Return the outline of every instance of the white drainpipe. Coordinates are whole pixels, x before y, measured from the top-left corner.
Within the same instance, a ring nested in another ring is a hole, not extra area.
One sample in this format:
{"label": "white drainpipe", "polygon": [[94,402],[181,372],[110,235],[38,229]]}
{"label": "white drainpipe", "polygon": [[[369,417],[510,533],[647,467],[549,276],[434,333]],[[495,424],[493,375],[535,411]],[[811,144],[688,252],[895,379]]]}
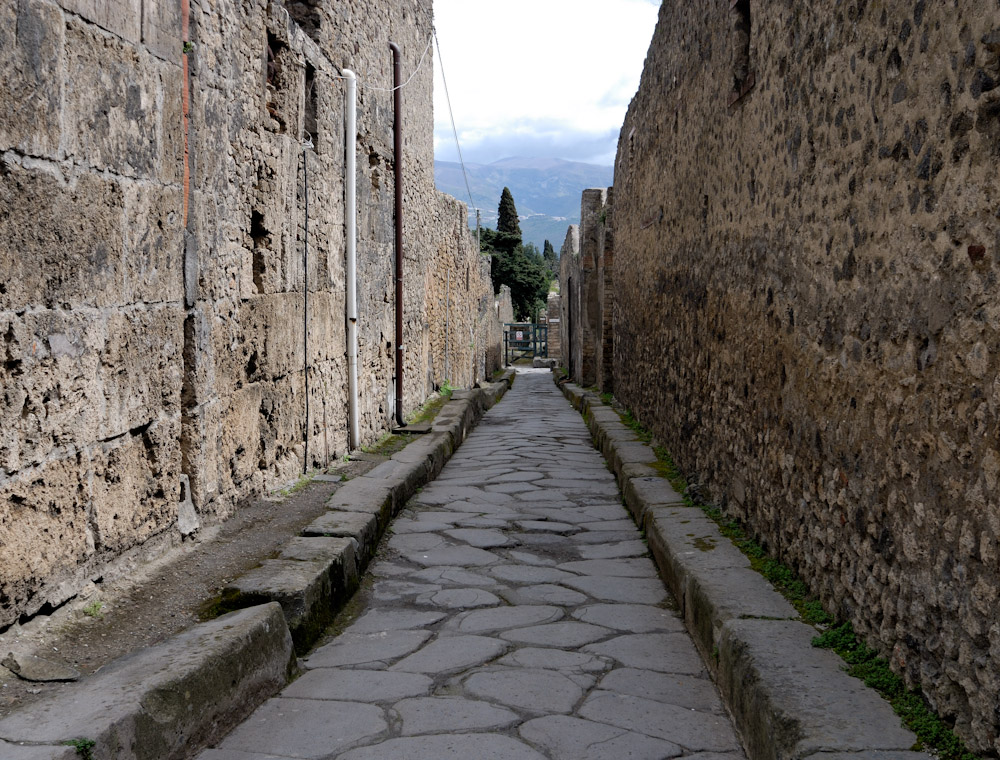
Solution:
{"label": "white drainpipe", "polygon": [[356,254],[356,138],[357,134],[356,121],[357,84],[354,72],[346,69],[342,71],[347,83],[347,102],[345,190],[346,246],[346,281],[347,341],[349,413],[349,451],[360,447],[359,404],[357,363],[358,355],[357,324],[358,320],[357,297]]}

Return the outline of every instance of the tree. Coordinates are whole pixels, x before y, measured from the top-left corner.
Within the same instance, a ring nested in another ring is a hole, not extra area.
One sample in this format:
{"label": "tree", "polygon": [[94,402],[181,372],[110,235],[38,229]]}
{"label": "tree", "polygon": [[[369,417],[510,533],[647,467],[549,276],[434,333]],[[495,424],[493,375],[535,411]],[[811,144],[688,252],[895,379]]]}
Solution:
{"label": "tree", "polygon": [[513,198],[506,186],[500,200],[498,230],[483,228],[481,232],[481,251],[492,255],[491,276],[495,292],[499,292],[502,285],[510,286],[515,317],[520,320],[528,320],[538,309],[538,304],[545,301],[551,277],[535,244],[523,245]]}
{"label": "tree", "polygon": [[503,187],[498,209],[498,218],[497,231],[509,234],[514,235],[520,240],[522,234],[519,224],[518,217],[513,197],[508,187]]}
{"label": "tree", "polygon": [[558,272],[558,257],[555,250],[550,241],[546,239],[543,246],[543,257],[550,271],[554,273]]}
{"label": "tree", "polygon": [[526,256],[522,247],[518,245],[510,252],[498,251],[493,254],[491,270],[495,289],[499,290],[500,285],[508,285],[511,289],[511,296],[516,318],[526,322],[537,309],[540,301],[544,303],[549,285],[549,274],[541,265]]}

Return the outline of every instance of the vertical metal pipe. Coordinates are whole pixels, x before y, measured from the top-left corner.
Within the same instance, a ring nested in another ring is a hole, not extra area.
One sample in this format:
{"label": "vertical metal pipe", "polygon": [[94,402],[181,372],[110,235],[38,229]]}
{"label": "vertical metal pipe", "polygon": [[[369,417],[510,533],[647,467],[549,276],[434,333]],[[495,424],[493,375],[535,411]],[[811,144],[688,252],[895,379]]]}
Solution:
{"label": "vertical metal pipe", "polygon": [[304,340],[303,344],[304,352],[305,418],[304,449],[303,473],[307,473],[309,462],[309,342],[308,330],[309,324],[308,313],[309,301],[308,258],[308,222],[309,218],[308,201],[307,148],[303,145],[303,187],[305,216],[304,223],[304,244],[303,253],[304,285],[303,289],[304,297],[303,325],[304,329]]}
{"label": "vertical metal pipe", "polygon": [[346,247],[346,288],[348,380],[349,450],[357,449],[360,445],[359,403],[357,359],[358,351],[358,324],[356,254],[357,228],[356,197],[356,141],[357,133],[356,118],[357,84],[354,71],[344,69],[342,73],[347,83],[347,108],[345,138],[345,225]]}
{"label": "vertical metal pipe", "polygon": [[401,86],[401,50],[395,42],[389,42],[393,60],[393,105],[394,159],[395,229],[395,273],[396,285],[395,300],[396,382],[395,411],[396,421],[399,426],[405,426],[403,415],[403,377],[404,365],[403,324],[403,216],[402,195],[403,169]]}
{"label": "vertical metal pipe", "polygon": [[449,372],[449,350],[450,316],[450,265],[446,274],[446,308],[445,331],[445,356],[444,377],[445,381],[450,381]]}

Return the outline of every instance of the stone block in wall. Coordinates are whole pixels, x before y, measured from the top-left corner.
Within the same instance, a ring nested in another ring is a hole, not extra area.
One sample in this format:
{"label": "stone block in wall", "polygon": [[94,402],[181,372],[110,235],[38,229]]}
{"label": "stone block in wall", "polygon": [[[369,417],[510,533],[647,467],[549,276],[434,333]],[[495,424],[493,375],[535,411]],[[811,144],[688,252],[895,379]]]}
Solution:
{"label": "stone block in wall", "polygon": [[[200,3],[190,3],[190,37],[195,46],[194,56],[189,56],[189,71],[206,85],[215,88],[229,84],[229,79],[236,69],[237,61],[242,61],[247,54],[250,41],[255,39],[260,46],[260,27],[254,25],[263,15],[263,7],[257,6],[240,14],[220,14],[211,6],[202,7]],[[259,103],[249,104],[241,101],[240,109],[253,105],[258,116],[261,108]],[[263,66],[263,50],[261,46],[259,62]]]}
{"label": "stone block in wall", "polygon": [[217,491],[235,500],[259,491],[266,479],[279,482],[293,478],[301,472],[302,436],[304,421],[304,404],[301,372],[270,382],[258,382],[227,393],[228,403],[211,411],[206,429],[206,448],[215,450],[206,452],[206,468],[214,465],[215,471],[207,476],[216,483]]}
{"label": "stone block in wall", "polygon": [[53,170],[29,168],[4,160],[0,164],[0,205],[6,212],[0,219],[0,248],[6,252],[0,258],[0,309],[23,310],[29,307],[70,308],[82,305],[102,307],[118,304],[124,283],[123,242],[124,197],[120,186],[114,180],[98,175],[61,176]]}
{"label": "stone block in wall", "polygon": [[57,449],[100,437],[100,417],[103,404],[96,379],[100,365],[99,354],[105,342],[105,325],[92,311],[66,312],[59,310],[42,310],[28,313],[0,312],[0,330],[3,360],[0,371],[0,467],[11,473],[42,463]]}
{"label": "stone block in wall", "polygon": [[[268,438],[266,447],[262,445],[260,466],[271,477],[280,482],[298,477],[301,473],[301,464],[305,416],[303,372],[295,372],[269,383],[263,384],[260,411],[260,425],[262,444],[265,434]],[[315,404],[310,410],[310,420],[315,424],[316,416],[320,411],[319,406]],[[315,403],[317,390],[314,386],[311,390],[311,397]]]}
{"label": "stone block in wall", "polygon": [[311,368],[321,362],[343,360],[346,355],[346,313],[345,296],[342,291],[311,291],[309,295],[309,363]]}
{"label": "stone block in wall", "polygon": [[232,507],[226,503],[217,503],[220,492],[221,454],[218,443],[226,408],[215,396],[190,407],[186,405],[182,418],[182,438],[181,443],[186,472],[189,476],[192,502],[196,511],[200,514],[215,513],[225,516]]}
{"label": "stone block in wall", "polygon": [[36,0],[21,3],[5,2],[0,9],[0,151],[12,148],[23,153],[38,156],[53,156],[58,153],[61,131],[60,109],[63,91],[62,65],[65,22],[62,13],[52,5]]}
{"label": "stone block in wall", "polygon": [[139,43],[141,39],[142,0],[58,0],[63,8],[132,43]]}
{"label": "stone block in wall", "polygon": [[102,446],[92,453],[92,518],[95,531],[94,540],[97,551],[118,554],[165,530],[175,522],[180,492],[180,469],[179,418],[167,418],[141,426]]}
{"label": "stone block in wall", "polygon": [[142,43],[154,54],[162,58],[176,63],[180,62],[182,51],[182,31],[181,4],[175,0],[142,0]]}
{"label": "stone block in wall", "polygon": [[162,414],[172,417],[179,414],[183,364],[183,313],[177,305],[115,312],[108,316],[106,342],[102,349],[96,381],[103,397],[99,402],[103,411],[100,440],[122,435]]}
{"label": "stone block in wall", "polygon": [[559,293],[549,293],[547,298],[548,352],[549,357],[562,361],[561,334],[562,325],[561,324],[562,317],[561,312],[561,298]]}
{"label": "stone block in wall", "polygon": [[[145,52],[115,38],[104,35],[72,20],[66,30],[66,76],[65,121],[67,132],[65,141],[67,152],[100,169],[137,177],[153,177],[158,175],[160,160],[160,136],[159,123],[160,77],[153,59]],[[141,10],[136,8],[137,19]]]}
{"label": "stone block in wall", "polygon": [[277,293],[268,295],[257,295],[236,305],[233,313],[228,319],[216,322],[213,326],[213,352],[217,359],[217,386],[221,389],[238,387],[245,384],[274,379],[303,369],[303,299],[300,293]]}
{"label": "stone block in wall", "polygon": [[124,290],[121,297],[123,304],[171,302],[181,304],[184,294],[183,258],[184,244],[184,231],[181,188],[143,183],[125,183],[124,188],[125,223]]}
{"label": "stone block in wall", "polygon": [[229,395],[225,407],[219,409],[218,423],[207,430],[208,439],[203,443],[208,448],[215,448],[214,457],[217,470],[214,474],[220,492],[237,498],[242,494],[249,492],[254,485],[251,481],[254,475],[263,476],[259,472],[260,454],[267,444],[268,432],[261,430],[260,421],[264,387],[258,383],[237,390]]}
{"label": "stone block in wall", "polygon": [[[157,178],[164,183],[181,185],[183,179],[184,145],[183,112],[183,70],[178,64],[160,61],[151,61],[153,67],[158,73],[161,98],[158,108],[161,134],[160,157],[160,164]],[[195,114],[191,107],[190,122],[196,125],[193,129],[189,123],[189,131],[195,131],[197,127]],[[190,88],[192,92],[189,104],[193,101],[193,82]]]}
{"label": "stone block in wall", "polygon": [[42,589],[59,583],[69,575],[77,565],[93,553],[93,543],[88,528],[88,495],[87,473],[89,462],[84,454],[77,454],[20,472],[0,485],[0,600],[0,627],[10,624],[23,612],[34,613],[46,600]]}
{"label": "stone block in wall", "polygon": [[581,311],[580,306],[581,296],[580,234],[578,225],[570,225],[567,231],[566,237],[560,251],[560,340],[563,363],[572,378],[579,380],[581,369]]}
{"label": "stone block in wall", "polygon": [[[193,188],[223,197],[231,191],[236,168],[233,164],[229,135],[230,102],[227,94],[212,87],[206,87],[200,78],[191,77],[190,86],[190,116],[191,124],[189,137],[191,156],[191,184]],[[178,120],[181,115],[178,108]]]}
{"label": "stone block in wall", "polygon": [[0,373],[4,390],[0,400],[0,465],[10,473],[41,463],[60,449],[119,437],[161,415],[178,416],[181,386],[182,313],[168,307],[149,310],[116,311],[105,317],[92,311],[41,310],[20,316],[9,313],[0,317],[5,361]]}
{"label": "stone block in wall", "polygon": [[600,306],[600,277],[599,270],[601,251],[601,236],[603,225],[602,213],[605,207],[606,189],[587,189],[582,192],[581,207],[579,273],[579,322],[575,324],[579,331],[579,375],[573,377],[584,386],[596,385],[598,380],[598,346],[601,341],[603,322]]}

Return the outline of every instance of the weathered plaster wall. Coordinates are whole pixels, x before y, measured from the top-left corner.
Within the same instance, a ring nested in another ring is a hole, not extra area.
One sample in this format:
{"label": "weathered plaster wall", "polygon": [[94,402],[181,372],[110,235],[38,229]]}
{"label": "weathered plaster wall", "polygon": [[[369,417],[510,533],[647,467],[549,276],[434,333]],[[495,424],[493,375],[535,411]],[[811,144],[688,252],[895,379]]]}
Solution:
{"label": "weathered plaster wall", "polygon": [[728,1],[702,4],[665,0],[637,94],[621,132],[615,175],[616,280],[615,343],[615,394],[666,442],[682,468],[806,578],[830,610],[847,617],[980,750],[1000,751],[1000,625],[997,614],[1000,585],[1000,384],[997,361],[1000,344],[1000,181],[1000,5],[995,0],[802,2],[752,2],[748,68],[757,83],[730,109],[741,46]]}
{"label": "weathered plaster wall", "polygon": [[[266,3],[260,0],[215,4],[191,2],[187,54],[179,2],[17,0],[0,5],[0,336],[0,627],[66,600],[88,579],[119,570],[179,539],[178,515],[185,532],[231,513],[243,500],[347,451],[344,247],[344,67],[358,73],[359,380],[364,441],[375,439],[391,423],[394,363],[392,80],[390,38],[402,47],[404,78],[423,65],[404,90],[405,409],[408,413],[425,399],[445,360],[427,325],[445,288],[446,260],[469,271],[451,287],[452,308],[479,328],[475,350],[463,341],[453,382],[472,382],[474,360],[484,373],[492,303],[488,272],[452,219],[459,211],[433,185],[431,0]],[[304,290],[308,274],[308,348]],[[309,211],[306,261],[306,187]]]}

